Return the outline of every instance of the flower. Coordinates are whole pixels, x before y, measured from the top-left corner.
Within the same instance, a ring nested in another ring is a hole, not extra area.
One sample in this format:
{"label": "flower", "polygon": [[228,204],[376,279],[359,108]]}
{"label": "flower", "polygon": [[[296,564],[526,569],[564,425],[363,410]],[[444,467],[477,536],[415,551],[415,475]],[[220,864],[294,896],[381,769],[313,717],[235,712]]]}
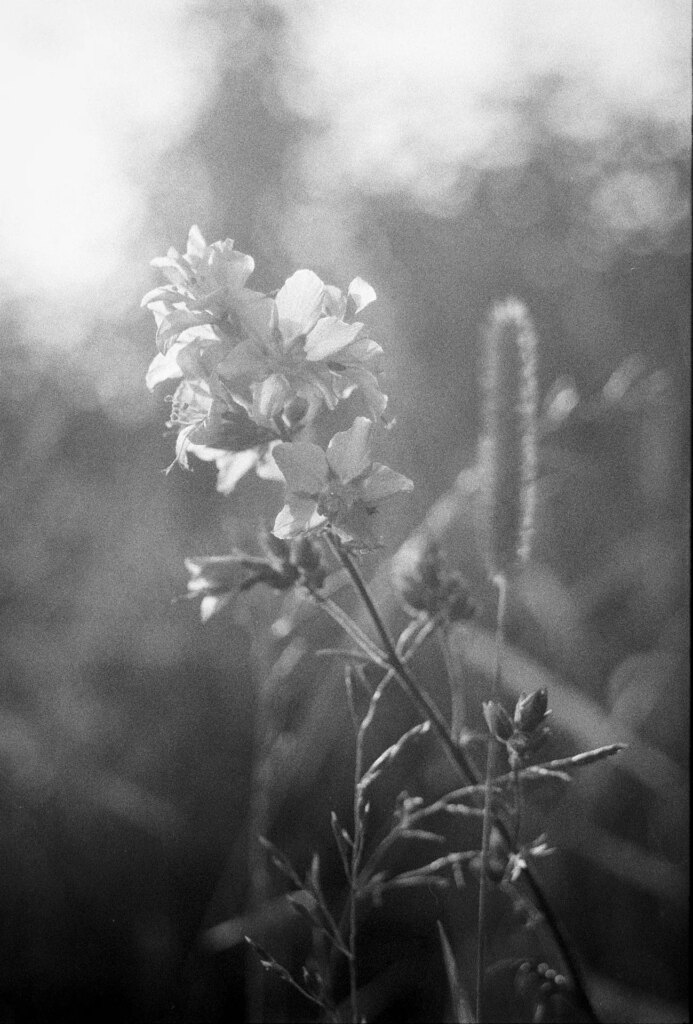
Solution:
{"label": "flower", "polygon": [[254,268],[253,258],[236,250],[232,239],[227,239],[208,246],[198,227],[194,225],[189,232],[186,253],[182,256],[172,247],[166,256],[152,260],[152,266],[160,268],[170,284],[153,289],[144,296],[141,305],[151,309],[157,323],[157,345],[162,355],[166,355],[173,345],[188,343],[197,338],[208,340],[237,340],[242,330],[242,323],[253,300],[265,297],[244,287]]}
{"label": "flower", "polygon": [[338,402],[360,388],[373,418],[381,417],[388,403],[377,382],[375,362],[383,350],[363,333],[364,325],[353,318],[376,298],[373,288],[361,278],[354,278],[347,292],[325,284],[308,269],[294,273],[273,298],[246,287],[254,266],[253,258],[234,249],[232,239],[208,245],[196,225],[190,231],[184,256],[171,248],[167,256],[151,261],[167,276],[168,284],[150,291],[142,301],[156,317],[158,352],[147,370],[146,383],[151,391],[163,382],[180,381],[173,397],[169,426],[177,429],[176,462],[189,469],[188,455],[217,463],[219,491],[229,494],[243,475],[253,468],[262,477],[281,478],[271,454],[278,441],[288,442],[326,406],[332,410]]}
{"label": "flower", "polygon": [[286,591],[301,583],[313,592],[323,587],[327,573],[320,551],[307,537],[295,542],[287,542],[269,534],[262,534],[259,539],[264,552],[264,557],[250,555],[235,549],[228,555],[187,558],[184,563],[190,575],[187,587],[189,598],[201,597],[200,615],[203,623],[226,605],[235,594],[244,592],[259,584],[265,584],[276,592]]}
{"label": "flower", "polygon": [[170,248],[168,255],[151,261],[168,277],[169,284],[149,291],[142,301],[155,315],[159,352],[148,369],[146,383],[151,390],[163,381],[180,378],[203,379],[215,386],[226,388],[258,423],[280,414],[297,400],[302,401],[304,422],[310,422],[324,403],[330,409],[358,388],[363,392],[372,417],[381,417],[388,403],[375,375],[375,362],[383,349],[363,334],[364,324],[350,319],[375,300],[375,290],[358,276],[350,284],[346,295],[338,288],[324,284],[311,270],[297,270],[273,298],[245,287],[254,266],[253,258],[235,250],[231,239],[208,246],[196,225],[190,231],[185,256]]}
{"label": "flower", "polygon": [[230,350],[217,366],[217,372],[235,394],[240,391],[252,417],[258,421],[276,416],[298,400],[304,404],[304,423],[311,422],[324,404],[330,410],[358,388],[363,392],[371,417],[377,419],[384,413],[388,400],[380,389],[375,371],[376,360],[382,353],[381,346],[363,335],[364,323],[344,319],[349,312],[357,313],[376,298],[373,289],[359,277],[353,280],[346,296],[337,288],[326,285],[310,270],[304,269],[292,274],[270,303],[255,308],[254,330]]}
{"label": "flower", "polygon": [[218,489],[223,493],[230,493],[240,478],[253,468],[261,475],[276,479],[280,477],[271,457],[272,447],[283,437],[291,437],[291,429],[281,430],[282,423],[261,426],[251,420],[245,409],[231,399],[224,401],[215,397],[206,382],[183,380],[173,397],[171,415],[167,426],[178,429],[176,444],[176,461],[184,468],[189,469],[188,455],[193,454],[204,461],[215,461],[219,470]]}
{"label": "flower", "polygon": [[344,541],[357,541],[371,547],[377,541],[372,532],[370,519],[382,502],[400,492],[413,490],[413,481],[382,464],[372,461],[371,452],[374,423],[365,417],[357,417],[349,430],[335,434],[325,451],[316,445],[304,442],[279,443],[273,451],[275,461],[283,475],[287,486],[286,504],[276,518],[273,531],[276,537],[289,539],[330,525]]}

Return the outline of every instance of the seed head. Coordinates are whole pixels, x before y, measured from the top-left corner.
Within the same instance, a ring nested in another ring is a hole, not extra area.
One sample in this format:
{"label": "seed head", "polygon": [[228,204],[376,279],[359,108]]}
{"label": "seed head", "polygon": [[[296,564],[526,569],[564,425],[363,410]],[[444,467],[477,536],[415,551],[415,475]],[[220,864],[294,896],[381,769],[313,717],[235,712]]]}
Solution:
{"label": "seed head", "polygon": [[533,530],[536,495],[536,442],[537,424],[536,334],[526,307],[518,300],[509,298],[493,307],[485,336],[483,427],[479,460],[481,484],[480,530],[489,573],[493,576],[505,573],[529,557]]}

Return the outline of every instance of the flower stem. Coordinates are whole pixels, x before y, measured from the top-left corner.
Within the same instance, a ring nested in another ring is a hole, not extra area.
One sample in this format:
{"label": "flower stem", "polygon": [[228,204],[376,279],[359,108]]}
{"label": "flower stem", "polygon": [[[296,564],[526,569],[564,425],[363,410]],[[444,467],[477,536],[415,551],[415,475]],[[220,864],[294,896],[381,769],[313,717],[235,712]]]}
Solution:
{"label": "flower stem", "polygon": [[[476,1017],[478,1024],[483,1024],[483,985],[486,939],[486,923],[488,884],[488,871],[490,844],[493,821],[491,806],[493,795],[493,782],[496,771],[498,744],[494,736],[489,736],[484,792],[483,822],[480,867],[477,944],[476,1003]],[[501,688],[503,639],[506,605],[507,583],[505,576],[499,574],[493,579],[498,592],[496,627],[495,663],[492,690],[492,700],[498,700]]]}
{"label": "flower stem", "polygon": [[366,607],[376,630],[379,634],[389,667],[408,696],[423,716],[430,720],[449,758],[457,770],[461,770],[471,780],[475,780],[475,773],[465,753],[452,736],[444,717],[438,708],[423,690],[404,664],[372,598],[357,566],[337,537],[326,532],[325,536],[329,545],[346,570]]}
{"label": "flower stem", "polygon": [[[324,536],[329,546],[346,570],[362,600],[381,639],[391,672],[419,711],[429,719],[445,751],[458,773],[474,785],[481,781],[478,771],[455,740],[438,708],[433,704],[403,663],[355,562],[336,536],[326,532]],[[598,1019],[591,1005],[581,974],[561,925],[531,868],[527,867],[523,874],[523,878],[553,940],[572,982],[576,1001],[590,1022],[597,1024]],[[510,831],[501,819],[497,819],[495,826],[509,851],[514,849]],[[496,687],[500,680],[493,680]]]}

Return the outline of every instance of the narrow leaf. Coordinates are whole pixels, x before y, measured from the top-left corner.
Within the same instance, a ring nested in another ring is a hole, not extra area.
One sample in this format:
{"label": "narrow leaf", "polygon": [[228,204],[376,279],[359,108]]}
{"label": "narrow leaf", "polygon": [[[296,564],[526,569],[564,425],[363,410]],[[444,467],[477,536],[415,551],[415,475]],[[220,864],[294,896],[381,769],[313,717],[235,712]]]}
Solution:
{"label": "narrow leaf", "polygon": [[455,1024],[475,1024],[475,1019],[461,982],[457,963],[451,946],[440,921],[437,923],[442,952],[450,993]]}

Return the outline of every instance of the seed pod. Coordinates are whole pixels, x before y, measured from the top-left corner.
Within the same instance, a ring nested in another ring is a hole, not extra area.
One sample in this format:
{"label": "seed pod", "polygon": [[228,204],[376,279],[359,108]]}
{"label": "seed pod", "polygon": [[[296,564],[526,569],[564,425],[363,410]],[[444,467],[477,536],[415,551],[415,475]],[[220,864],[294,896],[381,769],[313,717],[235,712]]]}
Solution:
{"label": "seed pod", "polygon": [[550,713],[548,709],[548,694],[544,687],[528,694],[522,693],[517,701],[514,712],[514,723],[518,730],[529,734],[539,727]]}
{"label": "seed pod", "polygon": [[490,576],[504,574],[529,557],[533,530],[536,495],[536,441],[537,423],[536,334],[526,307],[517,299],[509,298],[493,307],[485,337],[483,428],[479,457],[480,477],[480,534]]}

